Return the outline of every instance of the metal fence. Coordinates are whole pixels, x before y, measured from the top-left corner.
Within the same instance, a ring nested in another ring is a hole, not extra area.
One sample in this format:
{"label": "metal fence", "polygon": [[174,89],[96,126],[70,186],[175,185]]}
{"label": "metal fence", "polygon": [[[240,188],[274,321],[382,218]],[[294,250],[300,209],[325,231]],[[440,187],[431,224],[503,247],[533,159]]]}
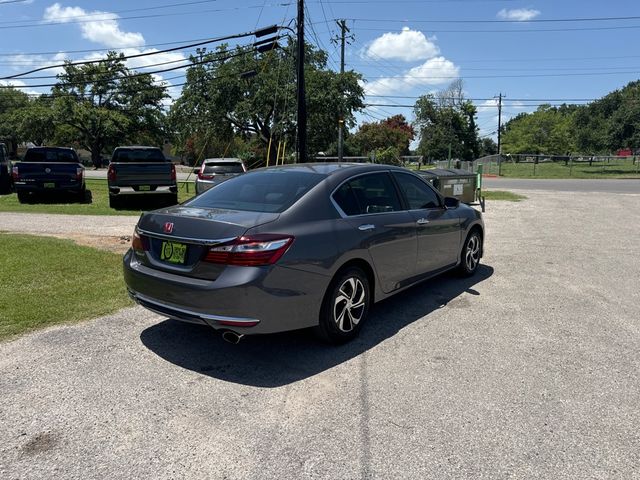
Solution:
{"label": "metal fence", "polygon": [[640,156],[625,157],[615,156],[582,156],[578,155],[562,156],[517,154],[519,155],[495,155],[481,158],[473,162],[465,162],[464,168],[474,171],[478,165],[483,165],[483,172],[487,174],[513,176],[575,177],[588,178],[592,176],[621,176],[633,174],[640,175]]}

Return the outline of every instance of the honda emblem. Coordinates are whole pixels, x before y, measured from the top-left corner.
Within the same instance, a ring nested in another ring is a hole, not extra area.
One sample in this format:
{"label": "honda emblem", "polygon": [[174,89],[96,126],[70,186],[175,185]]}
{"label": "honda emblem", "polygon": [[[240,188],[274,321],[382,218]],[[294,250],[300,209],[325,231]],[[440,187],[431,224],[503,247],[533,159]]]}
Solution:
{"label": "honda emblem", "polygon": [[171,222],[166,222],[163,229],[164,231],[164,233],[171,234],[173,231],[174,224]]}

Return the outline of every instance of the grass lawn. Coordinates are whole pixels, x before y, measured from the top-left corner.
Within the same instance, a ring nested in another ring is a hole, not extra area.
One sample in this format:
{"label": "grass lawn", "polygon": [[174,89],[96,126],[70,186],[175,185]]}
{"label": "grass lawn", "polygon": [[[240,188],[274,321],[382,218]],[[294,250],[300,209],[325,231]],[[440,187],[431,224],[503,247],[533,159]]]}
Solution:
{"label": "grass lawn", "polygon": [[526,196],[520,195],[512,192],[506,191],[489,191],[483,190],[482,193],[486,200],[490,200],[518,202],[527,198]]}
{"label": "grass lawn", "polygon": [[0,234],[0,321],[0,340],[39,328],[55,324],[75,322],[109,314],[132,304],[126,293],[122,275],[122,256],[115,254],[77,245],[73,241],[25,235]]}
{"label": "grass lawn", "polygon": [[[109,207],[107,181],[98,179],[86,179],[87,189],[91,191],[92,197],[92,203],[69,203],[68,199],[61,198],[51,199],[41,199],[44,203],[24,204],[20,204],[15,193],[10,195],[0,196],[0,211],[42,213],[65,214],[106,215],[139,215],[143,209],[141,205],[129,205],[133,209],[127,210],[116,210]],[[189,192],[186,191],[186,187],[184,182],[179,183],[179,201],[183,202],[195,195],[193,181],[189,186]],[[144,205],[144,209],[149,210],[160,207],[162,205]]]}
{"label": "grass lawn", "polygon": [[[637,171],[637,166],[630,161],[613,161],[609,165],[603,162],[595,163],[591,166],[587,163],[574,163],[572,167],[563,165],[565,163],[540,163],[535,166],[535,174],[534,172],[534,163],[514,163],[506,162],[502,164],[501,175],[508,178],[529,178],[552,179],[567,179],[571,178],[584,179],[623,178],[640,178],[640,174]],[[492,165],[490,171],[485,170],[485,173],[498,173],[497,165]]]}

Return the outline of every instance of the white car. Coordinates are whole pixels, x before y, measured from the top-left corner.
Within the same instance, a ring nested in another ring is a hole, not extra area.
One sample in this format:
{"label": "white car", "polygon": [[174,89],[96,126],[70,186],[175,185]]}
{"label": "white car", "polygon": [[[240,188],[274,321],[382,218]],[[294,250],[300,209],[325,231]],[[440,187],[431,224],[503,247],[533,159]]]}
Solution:
{"label": "white car", "polygon": [[197,173],[197,177],[195,182],[196,190],[196,194],[200,194],[212,187],[221,183],[229,179],[247,172],[247,168],[242,160],[238,158],[211,158],[204,160],[200,169],[195,169],[193,173]]}

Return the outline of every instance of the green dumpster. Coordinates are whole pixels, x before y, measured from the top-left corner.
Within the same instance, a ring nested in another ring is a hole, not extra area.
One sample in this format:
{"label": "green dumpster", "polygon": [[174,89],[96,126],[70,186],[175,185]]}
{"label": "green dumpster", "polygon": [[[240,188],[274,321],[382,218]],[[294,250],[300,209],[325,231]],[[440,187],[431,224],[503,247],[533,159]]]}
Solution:
{"label": "green dumpster", "polygon": [[431,169],[416,172],[432,184],[440,193],[446,197],[453,197],[457,198],[464,203],[470,204],[476,202],[477,180],[477,174],[465,170],[457,169]]}

